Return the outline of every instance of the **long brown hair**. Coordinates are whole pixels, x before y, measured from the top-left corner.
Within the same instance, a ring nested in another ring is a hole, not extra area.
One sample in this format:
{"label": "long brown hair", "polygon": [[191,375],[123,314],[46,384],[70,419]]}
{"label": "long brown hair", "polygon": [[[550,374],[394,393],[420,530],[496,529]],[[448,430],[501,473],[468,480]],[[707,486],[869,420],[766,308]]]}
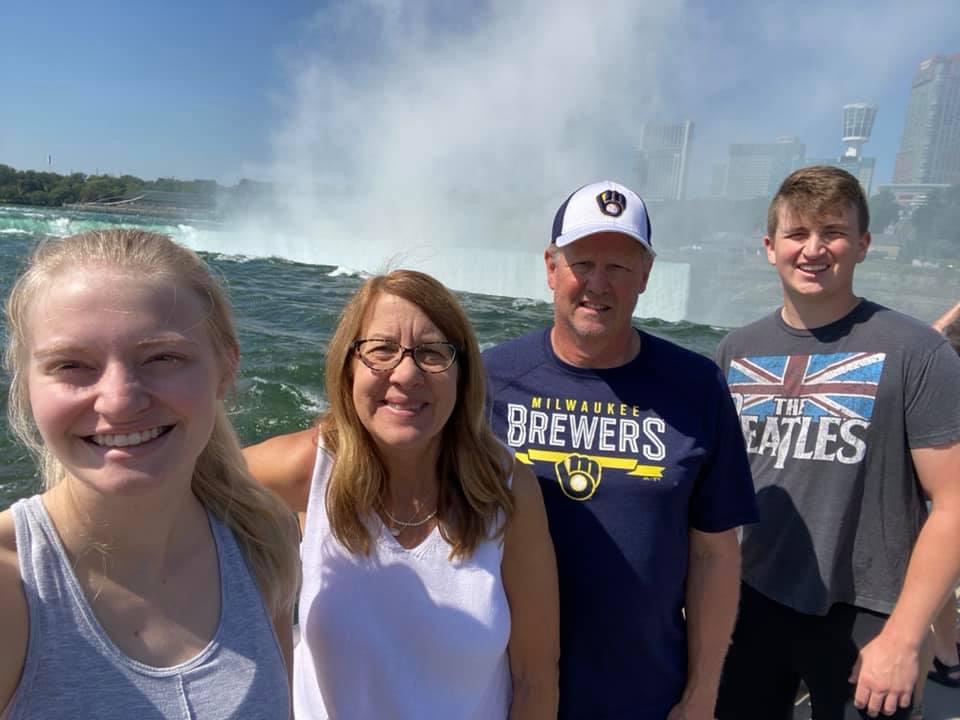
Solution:
{"label": "long brown hair", "polygon": [[[230,306],[224,292],[200,256],[163,235],[130,229],[94,230],[70,237],[45,241],[37,248],[10,293],[6,306],[8,339],[4,360],[11,379],[8,408],[9,425],[23,442],[37,455],[44,487],[48,490],[63,480],[67,470],[42,441],[33,420],[27,385],[27,368],[29,360],[29,308],[39,293],[64,272],[103,267],[169,278],[170,282],[188,288],[210,302],[205,321],[225,377],[235,377],[239,346]],[[271,615],[292,609],[299,578],[295,522],[281,502],[249,476],[237,437],[222,402],[218,408],[211,436],[197,461],[190,485],[195,496],[233,531],[254,574]]]}
{"label": "long brown hair", "polygon": [[447,341],[459,347],[457,395],[455,407],[443,430],[437,473],[440,483],[437,515],[442,535],[452,547],[451,558],[469,557],[479,544],[487,538],[501,536],[514,510],[513,498],[506,483],[513,464],[508,451],[494,437],[485,417],[485,377],[480,358],[479,346],[466,315],[451,292],[430,275],[410,270],[398,270],[368,279],[346,305],[328,349],[326,369],[326,391],[330,407],[320,419],[319,427],[324,447],[335,458],[326,493],[326,508],[333,535],[354,554],[370,554],[371,536],[365,521],[375,512],[384,495],[387,474],[370,435],[360,421],[352,400],[353,343],[359,336],[368,307],[382,294],[394,295],[419,307],[443,334]]}

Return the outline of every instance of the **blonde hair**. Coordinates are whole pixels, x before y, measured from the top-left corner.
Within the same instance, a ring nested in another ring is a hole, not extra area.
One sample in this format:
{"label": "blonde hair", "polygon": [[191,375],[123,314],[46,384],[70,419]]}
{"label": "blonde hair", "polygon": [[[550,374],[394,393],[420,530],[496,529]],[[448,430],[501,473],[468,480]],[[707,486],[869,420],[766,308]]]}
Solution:
{"label": "blonde hair", "polygon": [[450,558],[468,558],[484,539],[500,537],[513,514],[514,502],[506,481],[513,464],[508,451],[496,440],[485,419],[485,376],[481,362],[479,346],[467,318],[453,294],[434,278],[416,271],[398,270],[366,280],[345,307],[327,352],[326,390],[330,408],[319,420],[319,429],[325,447],[335,458],[326,493],[326,507],[333,535],[352,553],[370,554],[371,536],[363,520],[375,512],[383,497],[387,476],[372,439],[358,417],[352,398],[353,343],[359,336],[366,314],[374,300],[382,294],[394,295],[419,307],[443,334],[446,340],[458,347],[458,375],[456,404],[443,430],[437,469],[440,484],[437,515],[442,535],[452,547]]}
{"label": "blonde hair", "polygon": [[[11,379],[8,406],[9,425],[17,435],[37,456],[45,489],[50,489],[66,477],[66,469],[43,443],[32,417],[27,382],[29,355],[29,310],[35,298],[59,275],[79,268],[108,267],[155,277],[162,274],[175,284],[191,289],[210,303],[205,323],[225,377],[232,380],[236,372],[239,345],[230,306],[225,293],[202,258],[163,235],[131,229],[96,230],[61,239],[51,239],[40,244],[12,288],[6,306],[8,339],[4,360]],[[197,461],[190,486],[195,496],[232,530],[256,578],[268,610],[273,614],[291,611],[299,579],[299,563],[297,555],[297,531],[293,517],[281,502],[249,476],[238,438],[220,402],[210,438]]]}

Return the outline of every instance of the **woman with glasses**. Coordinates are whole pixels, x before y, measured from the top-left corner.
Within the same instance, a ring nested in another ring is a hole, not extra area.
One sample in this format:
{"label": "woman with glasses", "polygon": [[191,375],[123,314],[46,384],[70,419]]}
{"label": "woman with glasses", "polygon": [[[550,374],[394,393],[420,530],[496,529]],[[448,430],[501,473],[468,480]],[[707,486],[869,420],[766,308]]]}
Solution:
{"label": "woman with glasses", "polygon": [[370,718],[519,719],[557,717],[558,597],[555,562],[537,480],[493,437],[484,417],[485,386],[478,345],[465,315],[448,289],[426,274],[401,270],[367,280],[345,307],[327,355],[326,388],[330,406],[313,429],[271,439],[246,451],[251,472],[298,512],[307,512],[302,543],[303,581],[299,609],[301,636],[294,663],[294,704],[296,718]]}

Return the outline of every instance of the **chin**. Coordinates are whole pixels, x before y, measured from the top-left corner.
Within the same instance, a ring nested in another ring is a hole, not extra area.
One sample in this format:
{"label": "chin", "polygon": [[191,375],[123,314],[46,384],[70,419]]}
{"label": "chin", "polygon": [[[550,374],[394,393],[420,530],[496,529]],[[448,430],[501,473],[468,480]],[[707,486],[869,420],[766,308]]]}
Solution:
{"label": "chin", "polygon": [[395,452],[412,453],[418,451],[426,454],[439,439],[439,435],[433,435],[427,436],[421,433],[389,433],[374,439],[377,445],[386,453]]}
{"label": "chin", "polygon": [[611,334],[612,330],[610,325],[598,323],[579,323],[573,326],[577,335],[584,338],[596,338],[605,336]]}

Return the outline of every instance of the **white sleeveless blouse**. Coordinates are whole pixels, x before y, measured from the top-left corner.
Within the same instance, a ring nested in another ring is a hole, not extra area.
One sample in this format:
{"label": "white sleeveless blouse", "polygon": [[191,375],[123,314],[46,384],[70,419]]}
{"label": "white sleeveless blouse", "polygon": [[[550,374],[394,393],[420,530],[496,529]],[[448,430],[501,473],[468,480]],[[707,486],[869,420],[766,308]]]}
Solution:
{"label": "white sleeveless blouse", "polygon": [[436,528],[417,548],[404,549],[378,518],[371,518],[370,527],[375,539],[370,556],[353,555],[336,540],[330,531],[325,506],[325,489],[334,460],[319,447],[313,475],[301,551],[303,578],[299,608],[301,640],[294,653],[294,704],[296,719],[388,719],[501,720],[508,716],[511,692],[507,646],[511,626],[510,613],[501,577],[502,540],[483,542],[468,560],[449,560],[450,547]]}

